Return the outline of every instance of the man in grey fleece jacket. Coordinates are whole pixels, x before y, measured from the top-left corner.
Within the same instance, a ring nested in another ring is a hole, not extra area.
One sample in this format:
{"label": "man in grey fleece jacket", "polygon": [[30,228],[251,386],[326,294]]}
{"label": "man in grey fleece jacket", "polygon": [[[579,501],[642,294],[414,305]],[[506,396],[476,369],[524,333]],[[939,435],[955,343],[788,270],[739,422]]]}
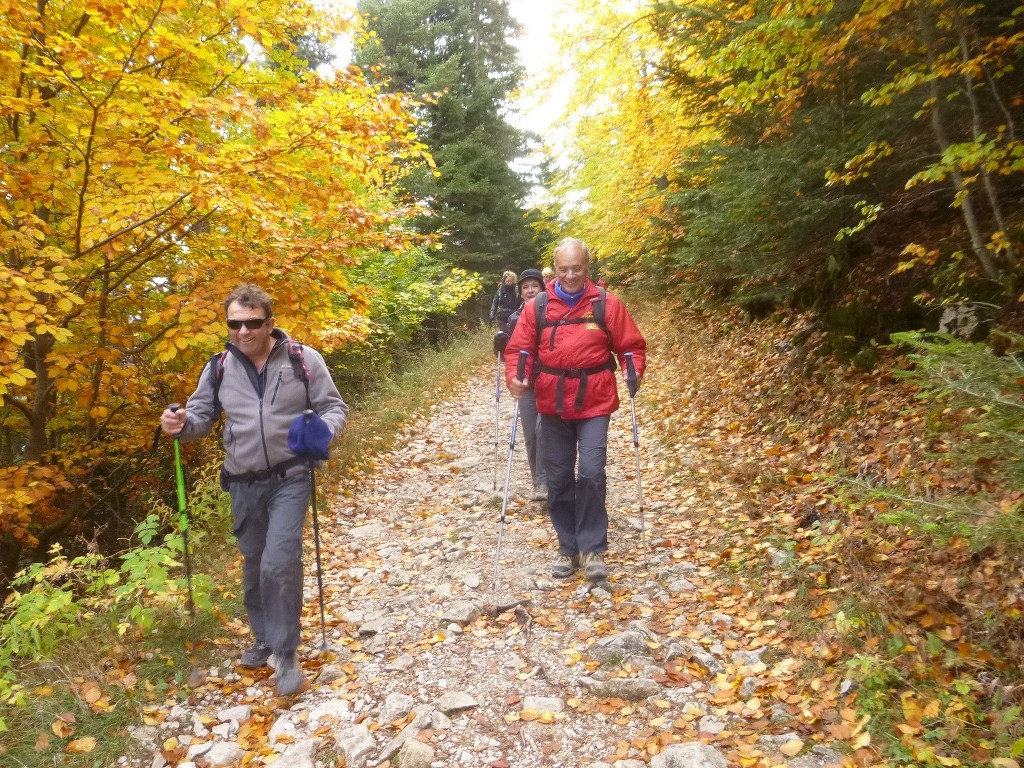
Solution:
{"label": "man in grey fleece jacket", "polygon": [[224,302],[230,341],[221,361],[208,362],[185,409],[165,410],[161,416],[162,431],[188,442],[208,435],[224,410],[225,418],[223,437],[225,456],[221,482],[230,495],[234,531],[243,560],[244,603],[255,642],[241,657],[242,667],[264,667],[273,653],[276,660],[276,693],[282,696],[296,693],[308,687],[298,661],[303,584],[302,535],[309,500],[310,480],[308,460],[289,450],[288,430],[308,407],[318,414],[336,438],[347,422],[348,408],[332,380],[322,355],[313,349],[303,346],[301,362],[308,373],[305,382],[290,357],[288,336],[274,325],[271,297],[255,285],[243,284],[230,293]]}

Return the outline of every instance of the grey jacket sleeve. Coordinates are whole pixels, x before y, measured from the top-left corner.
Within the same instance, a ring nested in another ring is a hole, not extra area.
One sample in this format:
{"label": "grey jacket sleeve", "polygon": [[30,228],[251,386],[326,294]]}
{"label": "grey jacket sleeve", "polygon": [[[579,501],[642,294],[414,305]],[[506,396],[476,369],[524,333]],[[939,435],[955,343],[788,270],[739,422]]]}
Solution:
{"label": "grey jacket sleeve", "polygon": [[206,436],[210,433],[219,415],[215,409],[213,381],[214,372],[212,362],[208,362],[201,372],[196,390],[188,399],[186,405],[186,422],[179,436],[183,442],[193,441]]}
{"label": "grey jacket sleeve", "polygon": [[304,350],[307,367],[309,371],[309,397],[313,410],[328,424],[332,432],[332,439],[339,435],[347,423],[349,408],[342,398],[332,378],[322,355],[318,351],[306,346]]}

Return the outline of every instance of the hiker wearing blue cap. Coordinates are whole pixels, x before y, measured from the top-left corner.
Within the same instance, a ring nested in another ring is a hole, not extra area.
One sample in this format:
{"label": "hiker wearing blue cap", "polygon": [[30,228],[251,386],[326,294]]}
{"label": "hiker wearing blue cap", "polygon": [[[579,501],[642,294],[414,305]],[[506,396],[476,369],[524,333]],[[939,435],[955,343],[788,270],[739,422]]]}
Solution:
{"label": "hiker wearing blue cap", "polygon": [[310,494],[311,467],[328,456],[329,445],[347,424],[348,408],[337,389],[320,352],[296,342],[274,324],[272,299],[255,285],[242,284],[223,301],[230,341],[205,367],[185,409],[165,410],[160,418],[163,431],[188,442],[208,435],[223,413],[226,417],[223,433],[225,458],[220,481],[231,497],[233,528],[243,560],[243,599],[255,643],[241,655],[241,666],[255,668],[266,666],[272,653],[276,661],[276,693],[283,696],[299,692],[307,686],[298,661],[303,586],[302,537]]}

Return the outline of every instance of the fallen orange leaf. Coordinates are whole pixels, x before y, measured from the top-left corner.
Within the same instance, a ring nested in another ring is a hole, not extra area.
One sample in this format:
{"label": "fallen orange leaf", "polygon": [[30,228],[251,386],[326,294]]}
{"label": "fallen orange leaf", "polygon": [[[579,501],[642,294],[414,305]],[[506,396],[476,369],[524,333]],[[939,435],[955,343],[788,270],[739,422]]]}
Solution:
{"label": "fallen orange leaf", "polygon": [[88,753],[94,750],[96,746],[96,739],[92,736],[74,740],[68,743],[65,751],[74,754],[79,754]]}
{"label": "fallen orange leaf", "polygon": [[793,739],[782,744],[780,748],[780,752],[787,757],[794,757],[802,751],[804,746],[804,742],[798,739]]}

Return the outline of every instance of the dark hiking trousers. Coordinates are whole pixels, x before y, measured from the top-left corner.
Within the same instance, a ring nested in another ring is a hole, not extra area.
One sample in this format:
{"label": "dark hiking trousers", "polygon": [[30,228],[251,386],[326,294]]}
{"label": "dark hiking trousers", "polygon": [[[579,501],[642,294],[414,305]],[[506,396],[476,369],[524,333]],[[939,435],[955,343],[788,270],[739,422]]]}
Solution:
{"label": "dark hiking trousers", "polygon": [[542,429],[539,415],[536,409],[536,394],[531,390],[524,393],[519,400],[519,412],[529,465],[534,486],[546,484],[547,480],[544,466]]}
{"label": "dark hiking trousers", "polygon": [[233,531],[243,558],[243,601],[256,642],[266,644],[278,656],[294,652],[300,643],[300,619],[303,596],[302,534],[310,492],[310,478],[308,468],[263,480],[233,480],[228,483],[233,520]]}
{"label": "dark hiking trousers", "polygon": [[559,541],[559,554],[572,557],[581,553],[604,552],[607,548],[606,472],[607,440],[610,417],[604,416],[578,420],[566,420],[556,415],[542,414],[543,447],[548,488],[548,511]]}

